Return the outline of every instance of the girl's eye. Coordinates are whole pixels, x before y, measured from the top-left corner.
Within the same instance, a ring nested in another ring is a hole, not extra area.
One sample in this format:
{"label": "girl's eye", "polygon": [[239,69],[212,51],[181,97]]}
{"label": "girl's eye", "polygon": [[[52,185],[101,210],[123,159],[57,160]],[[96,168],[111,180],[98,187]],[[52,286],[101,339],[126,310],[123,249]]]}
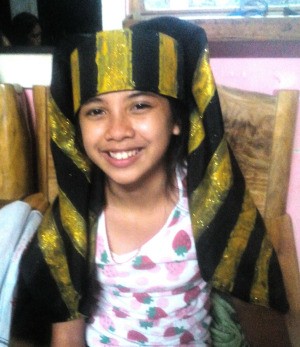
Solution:
{"label": "girl's eye", "polygon": [[136,104],[135,104],[133,108],[135,109],[133,110],[138,110],[136,111],[147,109],[151,107],[149,104],[143,103],[138,103]]}
{"label": "girl's eye", "polygon": [[99,116],[104,114],[104,110],[99,108],[92,108],[94,109],[87,110],[86,113],[87,116]]}

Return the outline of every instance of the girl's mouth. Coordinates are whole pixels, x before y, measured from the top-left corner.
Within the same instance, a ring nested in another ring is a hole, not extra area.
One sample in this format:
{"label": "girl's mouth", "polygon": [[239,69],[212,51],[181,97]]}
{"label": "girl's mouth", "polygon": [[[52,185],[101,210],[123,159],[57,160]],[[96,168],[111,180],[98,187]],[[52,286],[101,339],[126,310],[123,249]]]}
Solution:
{"label": "girl's mouth", "polygon": [[114,159],[121,160],[125,160],[132,157],[136,156],[139,152],[141,150],[136,149],[134,150],[127,151],[113,152],[108,152],[109,156]]}

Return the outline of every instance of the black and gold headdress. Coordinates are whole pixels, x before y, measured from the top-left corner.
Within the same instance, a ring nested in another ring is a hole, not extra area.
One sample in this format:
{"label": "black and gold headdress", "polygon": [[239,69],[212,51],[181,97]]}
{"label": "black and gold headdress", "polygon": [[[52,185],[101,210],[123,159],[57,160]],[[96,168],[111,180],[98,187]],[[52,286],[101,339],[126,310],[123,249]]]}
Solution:
{"label": "black and gold headdress", "polygon": [[[76,113],[83,102],[100,93],[129,89],[145,90],[183,100],[189,109],[190,129],[188,155],[188,196],[193,229],[201,272],[205,280],[210,281],[214,287],[247,301],[286,311],[288,307],[281,274],[276,255],[267,236],[262,219],[253,203],[235,159],[225,140],[221,110],[214,80],[209,63],[209,55],[205,33],[198,26],[173,18],[159,18],[138,24],[131,29],[76,36],[54,54],[53,77],[51,89],[52,97],[50,104],[51,140],[59,187],[59,195],[51,210],[47,214],[23,266],[29,266],[38,253],[39,265],[44,274],[38,290],[33,291],[38,303],[49,297],[49,305],[44,308],[53,321],[75,318],[83,312],[89,294],[92,251],[91,212],[96,210],[92,203],[96,201],[98,208],[103,202],[101,179],[95,179],[88,160],[77,145],[75,138]],[[38,269],[30,280],[40,284],[41,275]]]}
{"label": "black and gold headdress", "polygon": [[71,54],[71,66],[74,108],[75,113],[84,102],[89,98],[98,94],[115,91],[126,90],[134,90],[149,91],[175,98],[183,99],[182,67],[183,69],[182,55],[180,51],[180,47],[174,39],[169,36],[154,31],[134,30],[125,29],[105,32],[98,32],[90,40],[86,40],[83,44],[78,46]]}

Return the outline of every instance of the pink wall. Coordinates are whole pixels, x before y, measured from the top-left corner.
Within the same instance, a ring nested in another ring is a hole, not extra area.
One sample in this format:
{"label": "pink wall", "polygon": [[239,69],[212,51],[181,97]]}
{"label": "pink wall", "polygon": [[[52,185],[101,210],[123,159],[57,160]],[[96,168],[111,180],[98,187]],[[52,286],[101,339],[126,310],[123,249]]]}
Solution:
{"label": "pink wall", "polygon": [[[273,94],[274,90],[279,89],[296,89],[300,90],[300,58],[212,58],[211,63],[212,69],[215,77],[216,83],[242,89],[255,91],[269,94]],[[300,99],[299,102],[298,115],[296,124],[294,144],[292,158],[292,162],[287,210],[293,220],[294,232],[300,267],[300,173]]]}

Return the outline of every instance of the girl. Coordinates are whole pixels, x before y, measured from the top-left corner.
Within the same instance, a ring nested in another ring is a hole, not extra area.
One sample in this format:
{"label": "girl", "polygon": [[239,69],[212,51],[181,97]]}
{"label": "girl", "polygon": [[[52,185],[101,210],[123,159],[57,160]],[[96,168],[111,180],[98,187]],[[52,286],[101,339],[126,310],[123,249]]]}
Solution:
{"label": "girl", "polygon": [[[234,158],[225,141],[221,113],[214,82],[209,65],[206,37],[201,28],[174,18],[159,18],[125,30],[77,36],[54,55],[51,109],[51,138],[59,188],[59,197],[45,217],[36,237],[23,258],[15,316],[14,330],[19,337],[35,333],[41,337],[52,326],[52,346],[136,346],[204,346],[221,343],[224,326],[220,328],[215,324],[227,325],[233,316],[227,312],[227,318],[211,319],[221,307],[228,308],[219,296],[212,295],[211,288],[231,294],[246,301],[276,308],[284,312],[288,308],[277,258],[266,236],[263,222],[245,188],[245,183]],[[246,346],[238,325],[233,322],[233,336],[225,332],[227,346]],[[211,297],[213,301],[213,310],[209,311]]]}

